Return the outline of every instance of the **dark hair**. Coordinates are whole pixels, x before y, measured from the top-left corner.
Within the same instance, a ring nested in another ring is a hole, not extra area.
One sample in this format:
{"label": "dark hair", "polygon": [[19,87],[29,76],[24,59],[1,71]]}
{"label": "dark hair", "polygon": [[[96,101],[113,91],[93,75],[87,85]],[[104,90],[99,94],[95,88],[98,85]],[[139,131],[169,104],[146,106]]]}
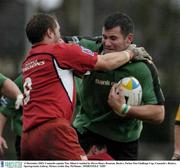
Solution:
{"label": "dark hair", "polygon": [[122,32],[122,34],[126,37],[129,33],[133,33],[134,29],[134,24],[131,18],[127,15],[123,13],[117,12],[112,14],[108,16],[107,16],[104,22],[104,28],[107,30],[111,29],[118,26],[121,28]]}
{"label": "dark hair", "polygon": [[35,15],[34,14],[28,23],[27,22],[26,30],[26,34],[29,41],[33,44],[39,42],[43,40],[45,34],[49,28],[53,30],[57,27],[56,21],[56,17],[55,16],[41,13]]}

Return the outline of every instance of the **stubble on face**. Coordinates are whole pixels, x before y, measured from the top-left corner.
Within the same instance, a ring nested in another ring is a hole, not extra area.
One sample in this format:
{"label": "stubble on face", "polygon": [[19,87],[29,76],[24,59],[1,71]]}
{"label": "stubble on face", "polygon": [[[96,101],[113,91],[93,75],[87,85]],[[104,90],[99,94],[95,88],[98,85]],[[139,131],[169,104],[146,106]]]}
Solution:
{"label": "stubble on face", "polygon": [[130,44],[127,44],[127,37],[124,37],[124,36],[121,31],[121,28],[118,26],[107,30],[103,27],[102,32],[103,39],[102,41],[103,45],[104,53],[108,53],[117,52],[125,50],[128,46]]}

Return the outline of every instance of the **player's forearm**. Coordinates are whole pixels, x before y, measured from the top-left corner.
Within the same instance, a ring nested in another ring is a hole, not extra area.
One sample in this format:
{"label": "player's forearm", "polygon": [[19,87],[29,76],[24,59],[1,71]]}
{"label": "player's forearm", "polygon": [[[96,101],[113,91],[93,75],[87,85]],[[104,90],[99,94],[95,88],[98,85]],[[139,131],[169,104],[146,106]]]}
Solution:
{"label": "player's forearm", "polygon": [[19,94],[21,94],[21,92],[17,85],[12,81],[10,79],[6,79],[4,82],[1,90],[2,94],[9,98],[14,99],[16,99]]}
{"label": "player's forearm", "polygon": [[110,53],[103,55],[98,55],[98,60],[95,66],[95,70],[102,70],[106,71],[115,69],[125,64],[126,63],[131,60],[131,59],[134,55],[135,54],[131,51],[129,50],[125,50],[127,51],[117,52]]}
{"label": "player's forearm", "polygon": [[139,119],[144,121],[153,123],[157,124],[161,123],[164,119],[164,106],[158,105],[145,105],[143,106],[131,106],[130,110],[128,111],[127,116]]}
{"label": "player's forearm", "polygon": [[2,136],[3,131],[5,124],[7,120],[7,119],[4,115],[0,113],[0,136]]}

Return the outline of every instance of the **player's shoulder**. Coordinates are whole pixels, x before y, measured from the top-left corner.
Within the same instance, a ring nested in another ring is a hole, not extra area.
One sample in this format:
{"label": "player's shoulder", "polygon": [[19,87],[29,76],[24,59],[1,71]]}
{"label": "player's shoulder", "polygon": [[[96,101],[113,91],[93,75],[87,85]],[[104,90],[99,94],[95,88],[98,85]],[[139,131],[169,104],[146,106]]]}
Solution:
{"label": "player's shoulder", "polygon": [[79,46],[75,44],[61,43],[54,43],[56,44],[51,44],[47,46],[46,51],[49,53],[53,54],[55,57],[59,55],[63,55],[68,53],[75,52],[75,50],[77,50]]}
{"label": "player's shoulder", "polygon": [[66,49],[68,49],[66,50],[71,49],[79,47],[77,44],[71,43],[57,43],[50,46],[53,48],[54,49],[55,48]]}
{"label": "player's shoulder", "polygon": [[142,61],[137,61],[139,62],[129,62],[127,65],[126,63],[124,67],[128,67],[127,68],[132,70],[136,70],[141,71],[139,70],[144,70],[144,71],[149,69],[149,66],[147,65],[148,64]]}
{"label": "player's shoulder", "polygon": [[138,70],[142,70],[142,74],[144,72],[154,73],[158,70],[157,69],[155,65],[151,60],[151,62],[145,61],[139,61],[135,62],[132,62],[131,64],[132,68],[134,68]]}
{"label": "player's shoulder", "polygon": [[[151,71],[147,64],[143,62],[139,61],[141,62],[132,62],[127,64],[122,67],[122,69],[126,74],[127,72],[133,76],[136,76],[140,78],[147,78],[148,76],[151,77],[152,75]],[[121,68],[119,68],[119,71],[121,71]]]}

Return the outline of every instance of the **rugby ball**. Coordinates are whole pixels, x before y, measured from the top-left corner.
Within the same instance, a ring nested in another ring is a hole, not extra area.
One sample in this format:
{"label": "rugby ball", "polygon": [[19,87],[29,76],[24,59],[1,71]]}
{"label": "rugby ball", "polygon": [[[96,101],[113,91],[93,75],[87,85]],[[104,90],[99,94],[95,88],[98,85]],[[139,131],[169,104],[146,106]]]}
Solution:
{"label": "rugby ball", "polygon": [[130,105],[140,105],[142,100],[142,88],[138,80],[134,77],[126,77],[122,79],[118,82],[119,86],[121,86],[123,90],[126,101],[127,104]]}

